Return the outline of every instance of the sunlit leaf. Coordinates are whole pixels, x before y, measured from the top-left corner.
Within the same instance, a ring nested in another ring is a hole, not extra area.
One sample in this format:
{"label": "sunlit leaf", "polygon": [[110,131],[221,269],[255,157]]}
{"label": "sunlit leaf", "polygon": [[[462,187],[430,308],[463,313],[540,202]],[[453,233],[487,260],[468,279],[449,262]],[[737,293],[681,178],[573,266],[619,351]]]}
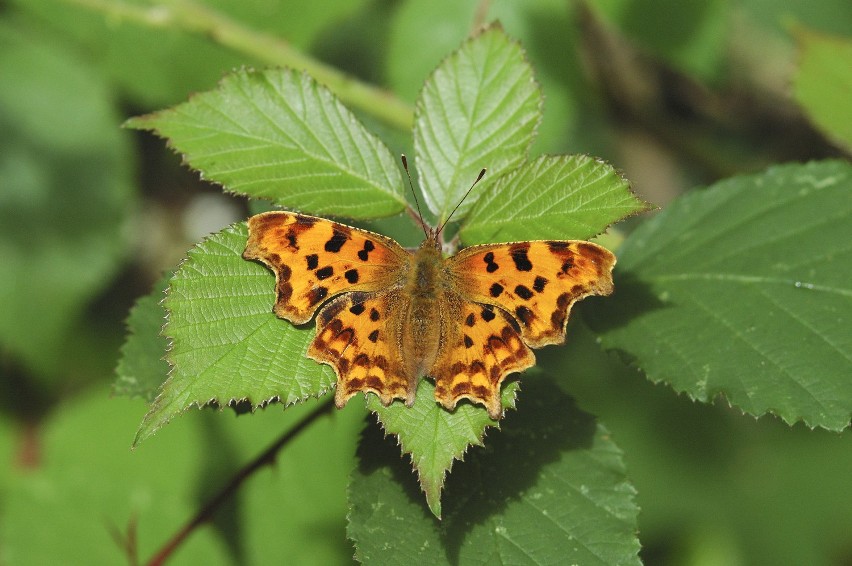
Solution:
{"label": "sunlit leaf", "polygon": [[602,232],[611,224],[629,215],[646,209],[647,205],[633,195],[628,182],[606,163],[583,155],[566,156],[544,156],[522,165],[515,171],[496,180],[478,200],[462,226],[460,234],[465,245],[499,241],[516,241],[538,239],[588,239]]}
{"label": "sunlit leaf", "polygon": [[378,138],[366,130],[340,101],[306,74],[285,70],[240,71],[227,76],[217,89],[196,95],[187,102],[172,108],[128,121],[129,127],[152,130],[169,139],[170,145],[184,156],[188,164],[202,173],[205,178],[223,184],[228,191],[271,200],[277,204],[307,212],[356,218],[386,216],[400,212],[405,206],[401,173],[396,159]]}
{"label": "sunlit leaf", "polygon": [[524,161],[533,139],[541,114],[542,97],[521,46],[509,39],[500,27],[490,27],[464,43],[459,50],[450,55],[427,80],[416,105],[414,136],[417,169],[427,205],[441,220],[446,219],[484,167],[489,169],[489,175],[459,207],[457,220],[462,218],[489,184]]}
{"label": "sunlit leaf", "polygon": [[253,408],[274,400],[290,404],[323,394],[333,386],[335,376],[330,369],[304,357],[313,330],[299,329],[272,314],[274,277],[264,266],[242,259],[241,254],[245,246],[248,231],[243,223],[224,230],[197,245],[171,279],[164,305],[170,316],[163,332],[172,343],[167,358],[172,367],[171,373],[137,433],[137,443],[148,437],[174,417],[193,405],[201,406],[215,400],[220,406],[239,401],[247,401]]}

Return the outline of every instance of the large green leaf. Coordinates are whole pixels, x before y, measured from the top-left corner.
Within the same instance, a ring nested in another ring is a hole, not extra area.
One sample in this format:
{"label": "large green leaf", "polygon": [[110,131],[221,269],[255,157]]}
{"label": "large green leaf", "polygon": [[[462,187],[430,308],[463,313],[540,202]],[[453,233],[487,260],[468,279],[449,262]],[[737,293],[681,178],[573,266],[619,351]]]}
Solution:
{"label": "large green leaf", "polygon": [[[412,464],[417,474],[429,508],[437,518],[442,512],[441,496],[446,475],[455,459],[461,459],[470,445],[482,445],[486,428],[500,425],[491,419],[483,406],[464,402],[460,403],[454,411],[447,411],[436,403],[434,396],[434,386],[430,381],[420,380],[414,405],[410,408],[398,401],[384,408],[374,394],[368,397],[368,408],[376,413],[386,433],[396,435],[402,452],[410,454]],[[501,389],[503,410],[514,408],[518,382],[509,382]]]}
{"label": "large green leaf", "polygon": [[[559,379],[559,385],[604,422],[626,457],[630,480],[637,490],[636,502],[640,508],[639,531],[647,564],[659,563],[658,557],[676,548],[678,558],[671,564],[806,564],[810,566],[834,566],[852,550],[852,531],[845,526],[852,523],[852,490],[848,489],[852,458],[852,434],[812,430],[801,424],[791,428],[776,418],[755,419],[724,403],[710,404],[696,403],[685,395],[676,395],[667,387],[654,384],[596,347],[596,336],[576,319],[571,320],[565,347],[544,350],[538,357],[541,365]],[[520,397],[520,411],[527,397]]]}
{"label": "large green leaf", "polygon": [[0,348],[12,354],[35,375],[56,377],[67,368],[68,360],[57,352],[69,341],[69,332],[89,301],[108,284],[126,252],[125,224],[132,201],[128,136],[118,129],[119,118],[102,75],[49,39],[25,34],[4,24],[0,26],[0,77],[0,86],[0,267]]}
{"label": "large green leaf", "polygon": [[638,564],[639,543],[635,536],[638,510],[633,501],[634,491],[626,479],[620,453],[605,430],[592,416],[577,409],[572,400],[539,375],[525,381],[518,411],[512,411],[484,449],[475,449],[448,480],[443,520],[439,522],[426,511],[408,467],[396,454],[396,448],[373,427],[367,429],[359,449],[360,465],[353,475],[349,488],[350,507],[348,533],[355,543],[357,559],[366,564],[424,564],[432,566],[447,564]]}
{"label": "large green leaf", "polygon": [[852,361],[852,287],[848,267],[852,261],[849,228],[852,217],[852,163],[831,161],[775,167],[761,174],[725,180],[706,190],[686,195],[631,235],[621,250],[615,278],[616,293],[593,312],[605,347],[623,351],[654,381],[664,381],[693,398],[708,402],[720,394],[749,414],[775,413],[788,423],[799,421],[837,431],[847,427],[852,413],[852,380],[848,379]]}
{"label": "large green leaf", "polygon": [[271,200],[277,204],[307,212],[359,218],[385,216],[400,212],[405,206],[400,170],[396,160],[378,138],[369,133],[333,95],[307,75],[288,70],[268,70],[263,72],[240,71],[225,77],[218,89],[196,95],[187,102],[170,109],[128,121],[129,127],[152,130],[169,139],[170,145],[183,154],[188,163],[209,179],[222,184],[230,191]]}
{"label": "large green leaf", "polygon": [[812,121],[831,138],[852,151],[852,68],[852,38],[832,37],[805,30],[799,28],[798,33],[800,54],[799,61],[799,68],[794,81],[794,94],[796,99],[802,106]]}
{"label": "large green leaf", "polygon": [[567,156],[544,156],[524,164],[515,171],[496,180],[478,200],[462,226],[460,234],[465,244],[536,239],[587,239],[601,233],[611,224],[629,215],[646,209],[647,205],[635,197],[630,190],[628,182],[606,163],[584,155]]}
{"label": "large green leaf", "polygon": [[312,332],[297,328],[272,314],[274,278],[264,266],[241,259],[248,232],[244,223],[224,230],[197,245],[172,278],[164,304],[169,314],[163,333],[172,341],[167,359],[172,366],[171,373],[141,426],[135,442],[140,442],[192,405],[201,406],[213,401],[223,405],[238,401],[248,401],[253,408],[275,400],[287,405],[328,392],[335,380],[332,370],[304,357]]}
{"label": "large green leaf", "polygon": [[166,320],[166,312],[160,303],[168,283],[168,278],[163,278],[148,295],[141,297],[132,308],[127,320],[128,335],[121,349],[121,354],[116,370],[116,379],[112,389],[115,394],[131,397],[140,397],[150,402],[154,400],[157,393],[167,376],[170,367],[164,358],[168,345],[167,339],[160,332]]}
{"label": "large green leaf", "polygon": [[462,203],[457,213],[459,220],[472,207],[478,195],[495,179],[516,167],[525,160],[541,115],[542,97],[521,47],[507,37],[500,27],[490,27],[467,41],[444,61],[427,80],[416,105],[414,135],[417,169],[427,205],[440,220],[445,220],[476,178],[482,168],[488,168],[490,173],[471,196]]}

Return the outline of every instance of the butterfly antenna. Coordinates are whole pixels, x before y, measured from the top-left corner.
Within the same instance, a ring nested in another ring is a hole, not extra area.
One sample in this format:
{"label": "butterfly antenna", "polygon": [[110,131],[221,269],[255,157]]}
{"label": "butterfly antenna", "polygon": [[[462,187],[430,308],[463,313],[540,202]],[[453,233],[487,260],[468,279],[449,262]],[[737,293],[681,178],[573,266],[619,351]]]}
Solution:
{"label": "butterfly antenna", "polygon": [[423,218],[416,192],[413,186],[413,184],[409,170],[407,160],[405,154],[401,154],[401,160],[408,179],[409,185],[411,189],[414,198],[418,216],[419,223],[424,232],[425,235],[428,239],[429,235],[426,224]]}
{"label": "butterfly antenna", "polygon": [[473,189],[482,179],[486,173],[487,169],[483,168],[480,172],[476,179],[455,207],[447,217],[445,221],[441,225],[437,232],[437,233],[441,233],[453,215],[464,201]]}

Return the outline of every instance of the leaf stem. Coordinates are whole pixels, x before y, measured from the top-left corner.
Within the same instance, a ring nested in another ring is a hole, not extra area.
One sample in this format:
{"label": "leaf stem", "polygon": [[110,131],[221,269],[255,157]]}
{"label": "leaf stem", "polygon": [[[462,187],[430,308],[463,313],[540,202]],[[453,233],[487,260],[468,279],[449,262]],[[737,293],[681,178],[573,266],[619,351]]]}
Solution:
{"label": "leaf stem", "polygon": [[229,482],[202,507],[198,511],[186,524],[165,543],[147,563],[148,566],[157,566],[162,565],[193,531],[198,527],[211,520],[219,507],[233,495],[242,484],[246,480],[255,472],[266,465],[273,464],[277,454],[283,447],[322,415],[331,411],[333,404],[333,399],[329,399],[316,408],[283,434],[265,450],[253,460],[236,472]]}
{"label": "leaf stem", "polygon": [[102,13],[109,18],[128,21],[153,28],[176,29],[211,39],[224,46],[269,65],[282,66],[305,71],[334,92],[343,102],[368,113],[396,128],[407,131],[413,126],[413,108],[389,91],[359,80],[302,52],[280,37],[249,27],[220,12],[190,0],[169,0],[148,6],[140,6],[114,0],[64,0],[70,3]]}

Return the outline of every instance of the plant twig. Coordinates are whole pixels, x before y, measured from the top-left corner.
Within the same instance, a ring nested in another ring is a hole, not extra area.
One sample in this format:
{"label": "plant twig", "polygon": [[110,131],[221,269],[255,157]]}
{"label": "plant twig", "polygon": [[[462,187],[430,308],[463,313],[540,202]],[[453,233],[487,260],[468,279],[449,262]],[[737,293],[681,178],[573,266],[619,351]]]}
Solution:
{"label": "plant twig", "polygon": [[298,50],[281,38],[244,25],[224,14],[190,0],[174,0],[148,6],[140,6],[116,0],[64,0],[103,14],[111,19],[124,20],[153,28],[176,29],[210,38],[222,45],[269,65],[282,66],[305,71],[330,89],[343,101],[372,115],[398,129],[408,131],[413,125],[413,108],[389,91],[359,80]]}
{"label": "plant twig", "polygon": [[330,399],[317,407],[281,436],[258,456],[235,474],[228,483],[215,495],[169,540],[163,545],[147,563],[148,566],[158,566],[163,564],[182,543],[195,529],[211,519],[220,506],[231,497],[242,484],[247,479],[255,472],[266,465],[274,463],[277,452],[318,418],[332,409],[334,400]]}

